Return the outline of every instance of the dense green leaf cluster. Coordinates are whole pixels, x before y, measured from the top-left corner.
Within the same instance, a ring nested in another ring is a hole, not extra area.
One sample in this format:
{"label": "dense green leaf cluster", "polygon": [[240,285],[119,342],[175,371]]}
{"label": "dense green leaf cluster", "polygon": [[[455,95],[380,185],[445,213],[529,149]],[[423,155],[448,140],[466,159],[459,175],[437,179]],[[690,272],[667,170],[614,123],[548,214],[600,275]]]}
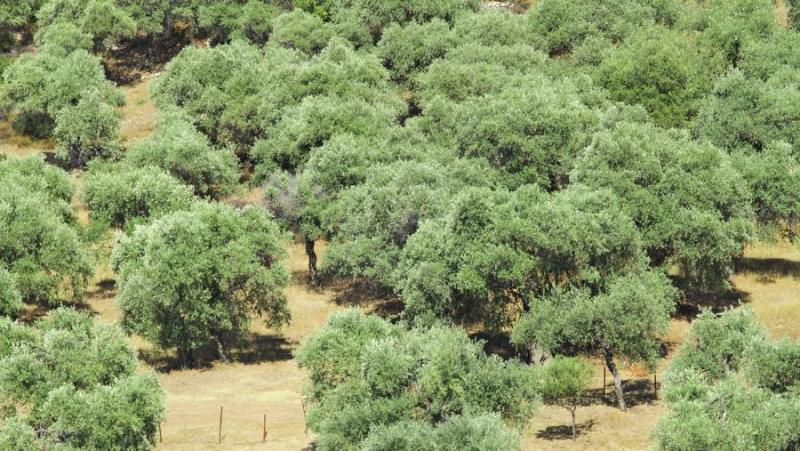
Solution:
{"label": "dense green leaf cluster", "polygon": [[113,251],[113,264],[119,275],[119,294],[117,302],[123,313],[123,328],[165,348],[176,348],[184,363],[195,364],[195,351],[210,344],[217,344],[221,357],[226,358],[226,347],[246,332],[253,317],[259,317],[272,326],[279,326],[287,322],[290,316],[284,291],[289,279],[283,235],[267,213],[254,208],[236,209],[222,204],[197,202],[188,210],[169,213],[135,229],[132,234],[121,237]]}
{"label": "dense green leaf cluster", "polygon": [[22,132],[37,137],[54,137],[56,142],[56,156],[72,167],[79,167],[97,157],[114,157],[119,155],[119,116],[114,107],[124,104],[124,95],[114,84],[106,80],[104,70],[99,59],[87,52],[88,39],[69,23],[40,31],[36,37],[41,50],[35,54],[24,54],[3,72],[4,81],[0,97],[5,109],[15,116],[14,126]]}
{"label": "dense green leaf cluster", "polygon": [[45,164],[42,158],[30,157],[25,159],[11,159],[0,161],[0,271],[3,275],[3,299],[0,303],[8,306],[7,314],[14,314],[18,309],[18,296],[27,301],[41,300],[54,302],[80,298],[92,269],[70,202],[73,192],[71,181],[65,172]]}
{"label": "dense green leaf cluster", "polygon": [[63,448],[76,449],[147,450],[154,443],[158,425],[164,415],[164,394],[154,374],[137,373],[137,361],[121,330],[115,326],[98,324],[87,314],[68,309],[51,311],[48,317],[32,328],[0,317],[0,395],[2,410],[0,432],[0,447],[4,449],[26,449]]}
{"label": "dense green leaf cluster", "polygon": [[660,448],[667,450],[707,449],[712,450],[735,449],[790,449],[800,443],[800,369],[800,344],[790,340],[771,341],[749,309],[731,310],[718,315],[707,310],[694,321],[689,338],[671,367],[666,380],[664,392],[670,407],[670,414],[660,422],[654,434]]}
{"label": "dense green leaf cluster", "polygon": [[312,405],[309,415],[309,424],[319,434],[318,445],[321,449],[427,449],[453,450],[458,449],[519,449],[519,435],[505,426],[499,416],[511,425],[524,426],[538,402],[533,369],[515,361],[503,361],[497,357],[484,354],[481,344],[472,342],[462,330],[441,326],[420,330],[407,330],[375,317],[352,310],[333,315],[324,329],[306,342],[298,352],[298,362],[310,372]]}

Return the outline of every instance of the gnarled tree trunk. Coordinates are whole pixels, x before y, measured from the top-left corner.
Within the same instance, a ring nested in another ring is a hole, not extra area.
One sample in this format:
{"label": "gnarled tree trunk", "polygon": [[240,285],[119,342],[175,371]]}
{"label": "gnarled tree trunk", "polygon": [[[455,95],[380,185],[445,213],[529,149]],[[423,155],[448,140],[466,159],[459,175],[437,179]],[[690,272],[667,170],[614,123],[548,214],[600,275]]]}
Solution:
{"label": "gnarled tree trunk", "polygon": [[612,374],[614,379],[615,392],[619,407],[619,408],[624,411],[628,409],[624,400],[622,387],[621,383],[621,379],[617,368],[615,363],[613,359],[613,353],[609,349],[605,349],[604,354],[605,362],[607,367]]}
{"label": "gnarled tree trunk", "polygon": [[308,268],[309,272],[310,280],[312,284],[317,284],[317,256],[315,250],[315,240],[309,238],[305,238],[305,247],[306,253],[308,257]]}

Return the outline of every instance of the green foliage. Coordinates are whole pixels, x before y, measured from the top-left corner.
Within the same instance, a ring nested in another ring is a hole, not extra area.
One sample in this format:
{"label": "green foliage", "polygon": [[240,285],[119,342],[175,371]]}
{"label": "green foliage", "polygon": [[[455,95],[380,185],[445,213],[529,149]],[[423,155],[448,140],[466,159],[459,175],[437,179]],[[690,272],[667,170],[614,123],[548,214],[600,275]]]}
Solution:
{"label": "green foliage", "polygon": [[[536,184],[545,189],[557,189],[566,185],[568,173],[575,159],[589,140],[592,131],[599,123],[598,113],[583,103],[576,85],[567,81],[553,81],[543,76],[527,80],[527,85],[515,84],[493,95],[469,98],[460,104],[444,104],[423,110],[426,131],[434,138],[458,148],[461,156],[484,158],[503,173],[503,183],[511,189],[525,184]],[[442,120],[437,114],[450,115]]]}
{"label": "green foliage", "polygon": [[228,340],[237,338],[247,330],[252,317],[261,316],[269,326],[278,326],[288,321],[289,317],[284,291],[289,280],[289,273],[285,263],[284,236],[268,215],[252,207],[239,211],[221,204],[195,203],[191,210],[171,213],[153,221],[149,225],[137,227],[131,235],[122,237],[115,248],[113,255],[114,267],[118,271],[120,292],[118,302],[123,314],[123,327],[130,333],[136,333],[164,348],[176,347],[185,363],[194,363],[193,351],[216,341],[223,358]]}
{"label": "green foliage", "polygon": [[617,43],[624,40],[639,26],[657,23],[670,24],[677,20],[681,7],[679,2],[668,0],[650,0],[646,1],[624,0],[542,0],[535,3],[528,12],[530,32],[540,41],[539,47],[553,56],[567,54],[589,39],[598,38]]}
{"label": "green foliage", "polygon": [[89,209],[92,220],[115,227],[131,230],[136,225],[175,211],[188,209],[194,200],[193,189],[161,170],[153,167],[133,168],[129,167],[109,168],[100,167],[92,170],[85,179],[83,199]]}
{"label": "green foliage", "polygon": [[68,55],[74,51],[79,50],[91,51],[92,45],[92,36],[82,31],[76,26],[69,22],[58,22],[40,29],[35,36],[35,40],[40,52],[44,53]]}
{"label": "green foliage", "polygon": [[199,18],[199,27],[214,43],[226,42],[232,39],[245,39],[256,44],[265,44],[271,35],[275,18],[281,14],[282,10],[271,3],[258,0],[250,0],[246,2],[230,1],[214,1],[205,3],[196,10]]}
{"label": "green foliage", "polygon": [[36,13],[43,3],[43,0],[0,0],[0,29],[5,30],[16,30],[23,29],[31,25],[35,22]]}
{"label": "green foliage", "polygon": [[634,220],[642,233],[643,243],[653,265],[676,264],[684,277],[696,287],[704,289],[725,288],[734,258],[742,254],[744,245],[749,237],[750,212],[749,193],[742,178],[727,155],[713,146],[692,141],[684,133],[663,131],[652,125],[626,122],[621,122],[613,128],[596,134],[591,145],[580,158],[570,179],[597,189],[608,188],[619,196],[626,211]]}
{"label": "green foliage", "polygon": [[214,148],[203,134],[197,131],[189,121],[179,114],[169,114],[162,117],[152,137],[135,143],[125,155],[124,164],[134,167],[154,166],[160,168],[191,187],[198,196],[214,199],[218,199],[232,192],[238,182],[238,163],[234,154],[228,150]]}
{"label": "green foliage", "polygon": [[16,288],[24,300],[64,300],[68,298],[79,299],[85,286],[91,267],[84,245],[75,226],[75,218],[69,203],[72,193],[68,177],[62,171],[46,166],[41,159],[33,157],[26,160],[12,159],[0,162],[0,266],[14,275]]}
{"label": "green foliage", "polygon": [[712,0],[703,4],[696,13],[698,17],[694,18],[695,28],[701,30],[701,40],[717,50],[734,67],[738,64],[742,46],[749,41],[766,38],[778,30],[778,24],[774,2],[770,0]]}
{"label": "green foliage", "polygon": [[[422,160],[402,160],[392,163],[375,165],[369,170],[365,182],[345,189],[324,214],[322,227],[334,238],[326,254],[325,269],[330,273],[364,278],[386,286],[392,286],[392,276],[401,256],[402,249],[424,219],[438,216],[443,213],[450,199],[459,191],[469,186],[486,186],[493,182],[493,173],[484,163],[461,160],[453,160],[447,163]],[[430,152],[438,151],[434,146]]]}
{"label": "green foliage", "polygon": [[157,427],[164,414],[164,393],[153,374],[137,374],[137,358],[117,326],[96,324],[88,314],[68,309],[52,311],[48,318],[39,322],[36,328],[25,327],[0,318],[0,328],[7,343],[0,347],[0,392],[3,406],[10,415],[6,416],[0,429],[0,444],[11,449],[35,449],[58,447],[73,449],[147,450],[154,443]]}
{"label": "green foliage", "polygon": [[521,84],[529,80],[521,79],[525,74],[542,72],[547,62],[547,56],[527,45],[498,46],[473,44],[465,44],[449,51],[446,57],[434,61],[427,70],[415,78],[415,95],[423,108],[424,116],[430,116],[436,112],[434,106],[444,109],[450,109],[449,103],[433,105],[438,95],[448,100],[461,102],[468,98],[489,94],[496,94],[513,85]]}
{"label": "green foliage", "polygon": [[796,392],[800,385],[800,342],[784,339],[778,341],[758,340],[747,350],[746,358],[749,360],[746,365],[746,371],[750,380],[758,386],[776,393]]}
{"label": "green foliage", "polygon": [[332,29],[318,16],[296,8],[296,10],[282,14],[274,19],[272,36],[270,38],[270,44],[291,49],[296,49],[308,53],[319,53],[333,36]]}
{"label": "green foliage", "polygon": [[774,141],[782,140],[794,146],[800,143],[800,125],[798,103],[800,94],[794,83],[776,76],[766,81],[748,78],[740,71],[735,69],[716,81],[713,93],[702,105],[693,127],[697,135],[729,150],[742,149],[752,151],[761,151]]}
{"label": "green foliage", "polygon": [[544,401],[558,405],[568,410],[572,416],[572,431],[573,439],[576,435],[576,425],[575,414],[578,406],[581,402],[581,397],[591,381],[593,374],[593,366],[581,359],[558,356],[543,367],[539,375],[539,388],[542,394]]}
{"label": "green foliage", "polygon": [[459,17],[453,28],[453,32],[462,43],[495,47],[521,45],[531,45],[535,43],[533,36],[528,32],[526,16],[493,9],[488,9],[475,14],[466,14]]}
{"label": "green foliage", "polygon": [[[617,379],[614,356],[628,363],[642,362],[653,369],[661,355],[661,337],[666,332],[671,315],[675,308],[676,292],[664,274],[654,271],[641,271],[610,278],[605,289],[596,295],[588,290],[570,290],[548,298],[538,299],[533,303],[530,311],[514,327],[511,339],[516,346],[543,349],[549,351],[570,351],[576,348],[593,350],[603,355],[609,368]],[[624,410],[622,390],[617,388],[618,401]]]}
{"label": "green foliage", "polygon": [[[398,114],[403,105],[389,90],[388,74],[375,56],[357,54],[346,41],[335,39],[318,55],[307,60],[298,52],[272,47],[266,50],[267,57],[260,49],[240,43],[205,49],[187,48],[167,65],[166,73],[154,84],[153,93],[157,104],[162,108],[180,107],[214,144],[234,149],[244,158],[258,140],[272,141],[260,144],[263,149],[253,156],[264,168],[256,168],[260,178],[275,169],[276,161],[270,157],[273,150],[289,159],[284,163],[292,169],[307,158],[307,151],[322,144],[338,126],[347,127],[354,113],[337,107],[338,98],[379,117]],[[363,129],[365,120],[356,116],[354,127]],[[342,123],[316,123],[318,119],[346,121]],[[324,110],[317,114],[315,110],[318,105]]]}
{"label": "green foliage", "polygon": [[14,276],[5,269],[0,266],[0,316],[15,317],[22,310],[22,297],[16,286],[16,281]]}
{"label": "green foliage", "polygon": [[393,24],[386,28],[377,47],[377,52],[383,60],[386,67],[390,70],[395,81],[402,82],[424,69],[436,59],[444,56],[450,48],[455,45],[455,40],[447,23],[437,18],[427,23],[419,24],[413,21],[405,26]]}
{"label": "green foliage", "polygon": [[599,68],[596,78],[600,84],[608,89],[613,99],[633,105],[642,104],[652,116],[655,123],[664,127],[679,127],[696,114],[699,100],[712,89],[711,74],[714,64],[680,33],[656,28],[652,28],[635,34],[626,40],[624,44],[605,58]]}
{"label": "green foliage", "polygon": [[439,0],[435,1],[423,0],[350,0],[341,3],[350,3],[354,9],[358,11],[363,22],[377,43],[384,28],[393,23],[405,24],[411,22],[425,23],[434,19],[440,19],[451,24],[462,14],[477,11],[480,6],[480,0]]}
{"label": "green foliage", "polygon": [[44,27],[63,22],[69,22],[78,27],[82,32],[92,36],[95,49],[108,48],[115,42],[124,39],[132,38],[137,30],[137,24],[128,12],[120,5],[118,0],[91,0],[87,1],[69,0],[48,0],[38,12],[39,25]]}
{"label": "green foliage", "polygon": [[456,451],[457,450],[480,450],[491,449],[518,450],[520,446],[520,438],[518,433],[508,429],[497,415],[484,415],[480,416],[462,415],[447,419],[440,425],[436,427],[417,421],[403,421],[387,426],[381,426],[375,427],[361,444],[359,449],[373,451],[393,451],[398,450],[407,451],[423,449]]}
{"label": "green foliage", "polygon": [[335,6],[335,0],[293,0],[294,8],[303,10],[319,17],[324,20],[328,20],[330,18]]}
{"label": "green foliage", "polygon": [[735,153],[732,159],[737,168],[747,182],[752,192],[752,206],[759,224],[767,226],[776,225],[786,232],[791,237],[793,226],[800,221],[800,196],[797,191],[800,186],[800,164],[791,146],[785,143],[775,143],[760,153],[740,152]]}
{"label": "green foliage", "polygon": [[119,144],[120,114],[110,105],[104,102],[97,91],[84,93],[77,105],[64,107],[55,116],[56,128],[52,131],[56,142],[56,157],[67,162],[70,167],[82,167],[89,161],[99,158],[118,158],[122,152]]}
{"label": "green foliage", "polygon": [[659,448],[667,450],[712,449],[789,449],[800,441],[800,405],[795,388],[800,378],[797,370],[798,344],[787,341],[770,342],[751,310],[745,308],[728,311],[718,315],[705,310],[693,323],[689,339],[668,371],[663,390],[671,411],[659,424],[654,433]]}
{"label": "green foliage", "polygon": [[763,328],[757,321],[753,312],[748,309],[735,309],[720,315],[715,314],[709,310],[702,312],[694,322],[690,335],[683,346],[679,355],[672,365],[678,370],[685,368],[702,373],[707,380],[711,382],[721,380],[725,375],[739,370],[743,359],[748,348],[754,341],[765,337],[765,332]]}
{"label": "green foliage", "polygon": [[494,192],[484,189],[462,190],[443,219],[423,221],[418,231],[409,239],[395,272],[396,288],[405,300],[406,315],[424,320],[428,317],[485,319],[490,325],[505,325],[518,314],[519,309],[530,307],[536,297],[546,295],[565,286],[587,286],[596,289],[602,287],[606,278],[642,264],[639,236],[630,218],[614,207],[615,199],[606,192],[592,192],[581,188],[569,189],[550,196],[529,185],[512,193]]}
{"label": "green foliage", "polygon": [[589,363],[577,358],[563,357],[559,356],[543,367],[539,375],[539,387],[544,401],[560,405],[570,409],[580,404],[580,398],[590,383],[593,375],[593,368]]}
{"label": "green foliage", "polygon": [[[519,437],[506,429],[497,417],[479,417],[488,414],[501,415],[508,421],[521,427],[528,421],[538,400],[534,385],[536,377],[529,367],[514,361],[506,362],[483,353],[481,344],[472,342],[463,331],[439,326],[425,330],[405,330],[379,319],[352,310],[332,316],[327,327],[307,341],[298,352],[298,362],[312,374],[313,405],[309,415],[309,423],[318,434],[318,446],[322,449],[384,449],[394,446],[412,450],[416,444],[439,438],[444,449],[480,449],[494,442],[517,448]],[[398,437],[398,430],[414,430],[409,443]]]}
{"label": "green foliage", "polygon": [[251,157],[258,163],[256,176],[261,177],[276,167],[286,170],[293,170],[301,166],[316,149],[322,146],[336,134],[346,134],[358,136],[379,136],[386,133],[395,121],[396,111],[383,105],[374,105],[359,99],[346,99],[336,96],[315,96],[305,98],[299,105],[287,109],[281,121],[274,126],[275,134],[268,139],[257,141],[251,152]]}
{"label": "green foliage", "polygon": [[1,97],[8,110],[17,117],[15,125],[24,133],[39,137],[55,136],[57,143],[57,156],[73,167],[81,166],[91,159],[100,156],[113,156],[118,148],[119,118],[113,107],[124,104],[124,97],[121,91],[106,79],[100,60],[80,47],[80,41],[71,43],[73,47],[63,48],[61,44],[77,36],[68,26],[53,33],[65,33],[73,37],[57,37],[53,34],[41,32],[39,36],[44,42],[41,52],[35,55],[27,54],[19,58],[5,71]]}

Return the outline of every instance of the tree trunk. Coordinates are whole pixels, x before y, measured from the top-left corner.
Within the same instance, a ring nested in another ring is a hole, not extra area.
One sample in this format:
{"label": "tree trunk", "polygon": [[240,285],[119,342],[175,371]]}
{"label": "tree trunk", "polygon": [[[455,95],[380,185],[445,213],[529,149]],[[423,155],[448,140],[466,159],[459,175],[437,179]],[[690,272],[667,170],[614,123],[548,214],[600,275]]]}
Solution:
{"label": "tree trunk", "polygon": [[614,379],[614,383],[617,401],[620,409],[626,412],[627,408],[624,400],[623,393],[620,376],[616,366],[613,360],[613,355],[610,350],[606,349],[604,352],[605,362],[607,367],[612,374]]}
{"label": "tree trunk", "polygon": [[540,348],[535,343],[531,343],[528,347],[528,363],[532,365],[538,366],[542,366],[553,358],[550,352]]}
{"label": "tree trunk", "polygon": [[315,250],[315,240],[307,238],[305,238],[305,247],[306,253],[308,257],[308,268],[309,272],[310,280],[312,284],[316,284],[317,280],[317,256]]}
{"label": "tree trunk", "polygon": [[215,340],[217,344],[217,348],[220,359],[227,364],[231,362],[226,354],[224,343],[221,332],[215,335]]}
{"label": "tree trunk", "polygon": [[577,435],[576,428],[576,409],[574,408],[570,410],[570,411],[572,419],[572,436],[573,440],[575,439]]}

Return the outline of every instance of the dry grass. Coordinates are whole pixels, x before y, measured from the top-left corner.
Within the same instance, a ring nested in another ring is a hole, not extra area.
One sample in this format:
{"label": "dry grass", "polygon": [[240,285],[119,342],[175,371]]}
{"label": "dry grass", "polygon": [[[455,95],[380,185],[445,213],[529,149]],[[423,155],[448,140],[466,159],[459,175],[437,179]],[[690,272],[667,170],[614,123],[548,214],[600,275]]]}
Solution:
{"label": "dry grass", "polygon": [[[254,324],[249,344],[232,364],[216,364],[209,368],[197,370],[177,370],[161,373],[159,377],[167,393],[167,417],[162,429],[164,443],[158,448],[174,450],[217,449],[247,449],[302,450],[311,446],[313,436],[305,431],[302,403],[302,390],[307,381],[305,374],[292,359],[292,354],[301,341],[320,328],[331,313],[344,308],[335,301],[343,295],[339,290],[316,291],[306,284],[306,262],[303,246],[296,244],[291,247],[289,264],[294,276],[287,293],[293,320],[288,327],[276,332]],[[632,407],[626,412],[619,411],[613,403],[611,377],[607,376],[606,397],[602,397],[603,365],[598,359],[595,363],[595,376],[584,407],[578,409],[579,437],[574,441],[568,437],[569,414],[558,406],[542,406],[524,432],[524,449],[592,449],[637,450],[651,448],[650,432],[668,409],[654,396],[652,375],[640,367],[623,368],[627,400]],[[748,293],[752,308],[773,334],[797,336],[800,319],[800,281],[796,279],[800,261],[800,251],[788,244],[757,245],[747,251],[746,267],[734,277],[735,287]],[[90,290],[88,304],[105,321],[118,321],[119,313],[113,302],[116,293],[111,272],[106,265],[101,265]],[[670,353],[659,367],[659,379],[689,330],[688,319],[676,319],[671,324],[665,340]],[[220,406],[224,407],[223,442],[217,445],[217,431]],[[269,433],[266,444],[261,442],[261,423],[266,413]],[[131,343],[146,354],[150,351],[149,345],[134,337]],[[324,245],[319,253],[324,256]]]}
{"label": "dry grass", "polygon": [[126,96],[126,104],[120,110],[123,117],[121,125],[121,137],[123,144],[127,145],[138,140],[146,138],[152,133],[157,117],[157,111],[150,99],[149,92],[151,82],[157,74],[148,74],[143,76],[141,80],[131,85],[127,85],[122,88]]}
{"label": "dry grass", "polygon": [[775,2],[777,18],[779,26],[785,28],[789,28],[790,24],[789,15],[789,8],[787,4],[786,0],[776,0]]}

